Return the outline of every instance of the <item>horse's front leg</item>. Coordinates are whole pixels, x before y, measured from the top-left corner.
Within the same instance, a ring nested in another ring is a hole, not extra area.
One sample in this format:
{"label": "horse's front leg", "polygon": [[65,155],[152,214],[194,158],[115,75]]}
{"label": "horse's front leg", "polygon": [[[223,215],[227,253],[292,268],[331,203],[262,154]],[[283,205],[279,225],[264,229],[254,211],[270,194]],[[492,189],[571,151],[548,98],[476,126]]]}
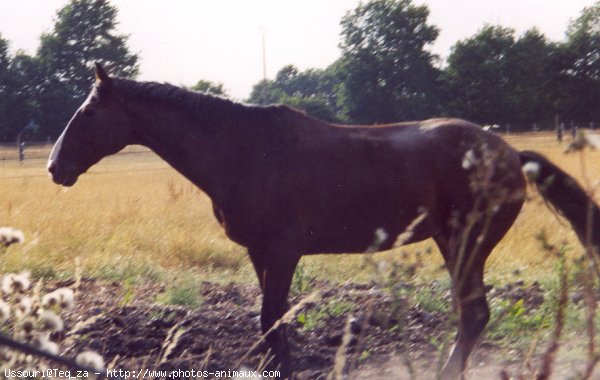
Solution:
{"label": "horse's front leg", "polygon": [[293,276],[296,266],[300,258],[299,254],[289,250],[269,249],[259,249],[251,248],[248,252],[259,280],[263,295],[263,299],[261,311],[261,329],[266,341],[274,356],[275,364],[280,366],[282,378],[291,377],[292,369],[289,349],[286,337],[284,324],[272,330],[273,325],[286,313],[289,307],[287,299]]}

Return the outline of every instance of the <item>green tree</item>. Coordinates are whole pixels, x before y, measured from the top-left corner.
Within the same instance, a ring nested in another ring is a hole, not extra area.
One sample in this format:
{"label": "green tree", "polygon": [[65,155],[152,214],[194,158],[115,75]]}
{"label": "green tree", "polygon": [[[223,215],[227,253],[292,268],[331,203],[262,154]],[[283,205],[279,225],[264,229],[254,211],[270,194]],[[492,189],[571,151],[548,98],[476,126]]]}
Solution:
{"label": "green tree", "polygon": [[508,120],[517,127],[528,128],[535,123],[539,124],[552,125],[555,113],[554,100],[556,93],[556,70],[557,48],[556,44],[549,42],[545,36],[537,29],[531,29],[523,34],[510,48],[505,58],[506,73],[508,80],[506,88],[509,108],[503,111],[511,117],[512,121]]}
{"label": "green tree", "polygon": [[9,42],[0,36],[0,139],[6,141],[8,137],[14,134],[14,129],[18,128],[12,119],[12,115],[10,115],[13,101],[12,91],[13,89],[10,82],[9,67],[10,58],[8,50],[9,46]]}
{"label": "green tree", "polygon": [[9,62],[9,55],[8,50],[9,46],[9,42],[0,35],[0,74],[5,74],[8,68]]}
{"label": "green tree", "polygon": [[578,18],[571,23],[568,29],[566,42],[562,44],[558,66],[560,73],[558,83],[561,91],[556,100],[560,113],[564,119],[568,119],[580,122],[587,122],[600,119],[600,2],[596,2],[593,6],[584,8]]}
{"label": "green tree", "polygon": [[280,103],[305,111],[308,114],[322,120],[329,121],[337,121],[337,117],[333,109],[328,104],[324,98],[316,96],[307,97],[295,96],[284,96],[279,99]]}
{"label": "green tree", "polygon": [[208,93],[215,95],[222,96],[228,96],[227,92],[224,88],[224,85],[221,83],[217,83],[207,80],[199,80],[195,85],[190,88],[191,90],[196,91]]}
{"label": "green tree", "polygon": [[271,104],[280,103],[281,98],[286,95],[282,90],[278,89],[273,80],[264,79],[259,82],[253,86],[251,93],[246,102],[259,105],[267,105]]}
{"label": "green tree", "polygon": [[465,118],[484,124],[510,124],[515,128],[530,128],[533,123],[550,123],[554,117],[554,97],[556,93],[556,65],[558,52],[556,44],[550,43],[542,33],[535,29],[530,29],[516,40],[514,30],[500,26],[485,25],[476,35],[456,43],[453,47],[444,73],[445,85],[445,112],[451,115]]}
{"label": "green tree", "polygon": [[309,114],[318,118],[329,121],[336,121],[338,109],[335,88],[339,82],[335,76],[334,70],[330,68],[324,70],[316,69],[309,69],[302,72],[292,65],[288,65],[280,69],[273,80],[263,80],[253,86],[248,102],[263,105],[280,103],[304,110]]}
{"label": "green tree", "polygon": [[448,59],[448,66],[445,72],[447,84],[447,109],[450,114],[468,119],[480,123],[505,123],[513,116],[506,111],[510,108],[509,72],[511,68],[507,65],[506,58],[515,42],[514,35],[514,30],[498,26],[487,25],[474,36],[455,44]]}
{"label": "green tree", "polygon": [[439,73],[434,64],[437,58],[427,50],[428,45],[434,42],[438,35],[438,28],[427,23],[429,12],[428,7],[414,5],[411,0],[372,0],[361,4],[357,8],[345,15],[341,21],[342,31],[342,41],[340,45],[342,52],[340,72],[343,85],[339,96],[348,117],[353,121],[362,123],[385,122],[429,117],[438,113],[437,89]]}
{"label": "green tree", "polygon": [[29,100],[33,99],[30,88],[26,83],[36,76],[33,72],[26,74],[20,70],[25,64],[26,56],[20,53],[13,57],[10,56],[8,50],[9,42],[0,36],[0,141],[9,142],[14,142],[18,136],[33,119],[34,103]]}
{"label": "green tree", "polygon": [[58,135],[76,108],[84,99],[93,80],[93,62],[99,62],[115,76],[133,77],[138,73],[137,55],[130,53],[126,45],[127,36],[116,34],[117,16],[117,9],[106,0],[72,0],[58,12],[54,29],[49,33],[42,35],[38,56],[40,67],[45,76],[40,95],[40,106],[43,117],[40,121],[42,129],[41,133],[54,137]]}

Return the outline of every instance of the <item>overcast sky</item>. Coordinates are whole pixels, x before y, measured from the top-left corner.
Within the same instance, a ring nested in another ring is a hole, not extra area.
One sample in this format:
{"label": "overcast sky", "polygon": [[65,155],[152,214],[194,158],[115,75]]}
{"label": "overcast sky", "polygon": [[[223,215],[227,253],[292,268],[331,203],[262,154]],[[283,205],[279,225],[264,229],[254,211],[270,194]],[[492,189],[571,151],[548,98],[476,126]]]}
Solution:
{"label": "overcast sky", "polygon": [[[267,76],[272,78],[282,66],[291,63],[302,69],[326,67],[339,56],[339,21],[344,14],[358,5],[359,0],[172,0],[168,1],[140,0],[110,0],[118,9],[119,32],[130,35],[129,48],[140,55],[141,79],[191,86],[201,78],[221,82],[233,97],[243,99],[249,95],[252,85],[262,79],[262,35],[265,34]],[[532,27],[536,27],[552,40],[562,40],[568,23],[578,16],[583,7],[593,5],[593,0],[414,0],[420,4],[427,4],[431,10],[430,23],[439,26],[441,33],[431,50],[445,58],[456,41],[474,35],[486,22],[514,28],[519,34]],[[10,41],[12,50],[22,49],[33,55],[38,46],[41,33],[52,29],[56,13],[69,0],[0,0],[0,34]]]}

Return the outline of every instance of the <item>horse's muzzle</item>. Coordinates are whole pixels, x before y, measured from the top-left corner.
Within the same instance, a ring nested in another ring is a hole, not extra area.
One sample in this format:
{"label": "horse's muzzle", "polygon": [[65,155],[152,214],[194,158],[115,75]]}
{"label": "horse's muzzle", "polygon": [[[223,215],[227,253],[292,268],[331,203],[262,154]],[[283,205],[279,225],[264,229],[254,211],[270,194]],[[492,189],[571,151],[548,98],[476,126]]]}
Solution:
{"label": "horse's muzzle", "polygon": [[47,165],[47,169],[53,181],[57,184],[68,187],[74,185],[78,178],[79,174],[74,169],[68,170],[61,169],[61,167],[53,160],[49,160]]}

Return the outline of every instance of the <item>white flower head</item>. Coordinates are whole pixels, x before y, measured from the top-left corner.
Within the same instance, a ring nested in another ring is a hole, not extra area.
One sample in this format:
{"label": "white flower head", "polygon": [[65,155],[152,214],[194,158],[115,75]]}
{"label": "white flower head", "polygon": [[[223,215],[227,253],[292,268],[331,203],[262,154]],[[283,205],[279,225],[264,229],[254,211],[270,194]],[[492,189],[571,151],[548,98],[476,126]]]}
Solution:
{"label": "white flower head", "polygon": [[20,317],[29,315],[31,313],[33,302],[31,298],[27,296],[22,296],[24,297],[21,297],[16,306],[16,308],[17,316]]}
{"label": "white flower head", "polygon": [[11,350],[6,347],[2,347],[4,348],[0,348],[0,360],[7,362],[11,360],[12,360],[14,354]]}
{"label": "white flower head", "polygon": [[32,318],[25,318],[21,323],[21,328],[28,334],[32,332],[34,328],[34,322]]}
{"label": "white flower head", "polygon": [[390,266],[388,262],[384,260],[382,260],[377,263],[377,269],[379,273],[383,273],[387,271],[388,270]]}
{"label": "white flower head", "polygon": [[45,334],[41,334],[43,335],[39,335],[34,338],[34,342],[38,348],[49,353],[54,355],[58,355],[59,353],[59,349],[58,344],[50,340],[49,336]]}
{"label": "white flower head", "polygon": [[45,328],[53,332],[59,332],[63,330],[64,324],[61,318],[54,312],[49,310],[45,310],[40,314],[39,318]]}
{"label": "white flower head", "polygon": [[30,286],[30,273],[25,271],[18,274],[10,273],[4,276],[2,280],[2,292],[7,295],[17,292],[25,292]]}
{"label": "white flower head", "polygon": [[3,322],[10,318],[10,313],[11,309],[9,304],[1,300],[0,301],[0,322]]}
{"label": "white flower head", "polygon": [[49,308],[51,308],[59,305],[60,301],[60,295],[55,291],[50,293],[46,294],[42,297],[42,306]]}
{"label": "white flower head", "polygon": [[70,288],[60,288],[55,291],[59,296],[59,304],[61,308],[66,309],[71,309],[74,305],[74,291]]}
{"label": "white flower head", "polygon": [[468,149],[470,150],[466,151],[464,157],[463,155],[462,167],[463,169],[468,170],[474,167],[477,162],[477,159],[473,150],[474,149]]}
{"label": "white flower head", "polygon": [[30,273],[26,271],[20,273],[13,276],[13,286],[15,291],[20,292],[24,292],[28,289],[29,289],[31,283],[30,280]]}
{"label": "white flower head", "polygon": [[534,182],[538,177],[540,173],[540,164],[536,162],[530,161],[523,165],[522,169],[526,177],[530,182]]}
{"label": "white flower head", "polygon": [[13,293],[14,289],[13,285],[14,281],[13,276],[14,278],[15,274],[11,273],[4,275],[2,279],[2,290],[3,294],[8,295]]}
{"label": "white flower head", "polygon": [[95,352],[91,351],[85,351],[76,356],[76,363],[82,366],[88,367],[101,372],[104,368],[104,360],[101,355]]}
{"label": "white flower head", "polygon": [[386,232],[384,228],[380,227],[374,231],[374,239],[372,244],[367,248],[366,252],[376,252],[380,250],[382,245],[386,241],[388,237],[388,233]]}
{"label": "white flower head", "polygon": [[21,243],[25,240],[23,232],[19,230],[15,229],[11,227],[0,227],[0,246],[3,246],[7,247],[13,244],[17,243]]}
{"label": "white flower head", "polygon": [[47,352],[53,355],[58,355],[59,353],[59,349],[58,344],[52,341],[47,341],[43,347],[41,347],[42,350]]}
{"label": "white flower head", "polygon": [[42,297],[42,306],[50,308],[58,306],[64,309],[71,309],[74,305],[74,293],[72,289],[68,288],[60,288],[56,290],[47,294]]}
{"label": "white flower head", "polygon": [[375,232],[375,240],[379,245],[383,244],[388,237],[388,235],[384,228],[377,228]]}

